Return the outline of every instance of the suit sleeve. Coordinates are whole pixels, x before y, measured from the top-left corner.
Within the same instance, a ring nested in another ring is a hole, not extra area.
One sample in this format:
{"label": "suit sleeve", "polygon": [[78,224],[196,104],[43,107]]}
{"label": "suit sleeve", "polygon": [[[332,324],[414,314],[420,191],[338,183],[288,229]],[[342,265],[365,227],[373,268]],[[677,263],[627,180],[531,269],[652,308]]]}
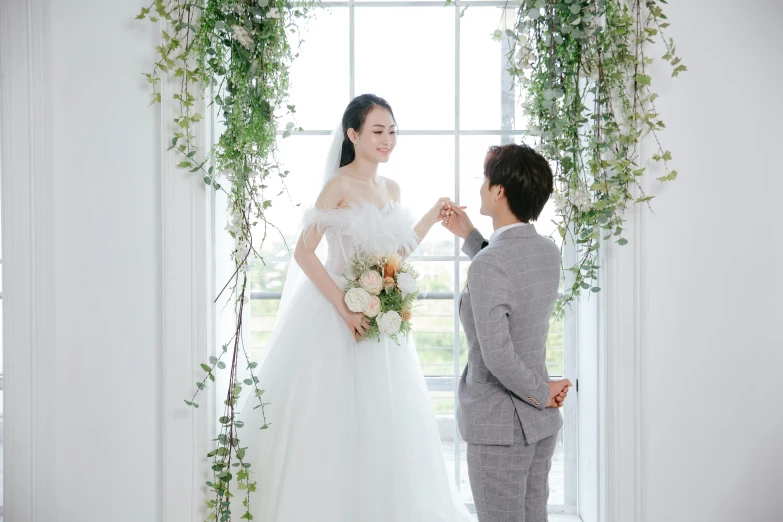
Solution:
{"label": "suit sleeve", "polygon": [[487,242],[482,235],[476,228],[471,233],[465,240],[462,249],[462,251],[472,259],[474,258],[477,253],[487,245]]}
{"label": "suit sleeve", "polygon": [[468,272],[468,285],[478,341],[483,360],[487,367],[509,391],[525,402],[543,411],[549,399],[549,385],[544,379],[530,370],[522,361],[516,353],[511,339],[509,317],[512,311],[511,298],[513,286],[502,265],[490,255],[481,256],[472,263]]}

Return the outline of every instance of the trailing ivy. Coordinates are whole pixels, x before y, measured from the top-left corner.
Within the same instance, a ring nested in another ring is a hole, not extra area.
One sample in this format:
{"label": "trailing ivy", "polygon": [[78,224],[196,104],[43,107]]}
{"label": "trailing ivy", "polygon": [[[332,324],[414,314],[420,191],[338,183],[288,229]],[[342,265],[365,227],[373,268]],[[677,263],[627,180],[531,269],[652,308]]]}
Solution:
{"label": "trailing ivy", "polygon": [[[179,167],[203,175],[204,183],[227,194],[229,220],[226,229],[236,241],[231,254],[236,270],[223,289],[230,291],[229,301],[234,305],[236,327],[233,337],[222,346],[222,352],[200,365],[204,377],[195,383],[194,395],[185,403],[198,409],[197,395],[214,382],[216,370],[229,369],[229,385],[219,421],[222,428],[207,456],[212,462],[213,479],[205,483],[213,493],[207,503],[209,520],[225,522],[232,518],[230,498],[239,494],[243,495],[241,519],[252,520],[250,500],[257,483],[252,478],[251,464],[244,459],[247,446],[242,444],[239,430],[243,427],[235,409],[242,393],[250,393],[265,420],[262,429],[268,428],[260,383],[242,340],[244,306],[249,303],[247,267],[269,234],[280,232],[265,216],[273,201],[266,184],[271,176],[285,179],[288,173],[279,164],[276,154],[277,130],[280,126],[279,116],[291,120],[296,108],[285,104],[289,82],[288,70],[295,55],[289,43],[288,32],[297,33],[297,25],[311,14],[310,4],[273,0],[196,0],[190,1],[156,0],[136,17],[159,23],[161,40],[153,70],[145,75],[153,90],[153,102],[162,102],[161,79],[165,77],[178,79],[178,87],[170,95],[179,109],[172,120],[175,127],[169,149],[180,155]],[[196,107],[214,104],[221,129],[219,140],[210,151],[198,150],[194,128],[205,117]],[[246,365],[251,377],[238,382],[238,365]],[[292,120],[285,125],[284,139],[296,128]]]}
{"label": "trailing ivy", "polygon": [[524,94],[523,108],[526,114],[529,134],[537,138],[537,149],[555,166],[555,198],[559,234],[564,243],[578,246],[578,259],[575,265],[565,268],[573,274],[573,282],[558,303],[555,314],[562,314],[565,305],[585,291],[598,292],[598,251],[602,240],[614,240],[621,246],[628,242],[623,236],[624,211],[633,204],[647,204],[653,198],[644,193],[639,179],[647,172],[639,146],[643,137],[651,135],[654,148],[648,157],[662,163],[666,174],[656,179],[662,182],[675,180],[677,172],[669,168],[671,153],[661,145],[656,132],[665,127],[655,107],[656,94],[652,92],[647,68],[654,60],[646,54],[649,45],[661,38],[667,51],[661,58],[672,66],[672,77],[685,71],[672,40],[665,37],[664,32],[669,25],[660,6],[665,0],[521,0],[514,28],[494,32],[495,39],[509,38],[509,71]]}

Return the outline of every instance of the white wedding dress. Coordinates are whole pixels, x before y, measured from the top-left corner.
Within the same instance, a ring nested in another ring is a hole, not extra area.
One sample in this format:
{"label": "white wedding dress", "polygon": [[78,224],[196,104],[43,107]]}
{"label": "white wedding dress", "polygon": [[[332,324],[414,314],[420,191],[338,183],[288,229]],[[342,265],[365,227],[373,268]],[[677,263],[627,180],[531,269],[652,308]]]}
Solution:
{"label": "white wedding dress", "polygon": [[[312,282],[304,278],[282,310],[270,342],[269,354],[258,372],[270,428],[260,432],[261,410],[252,408],[258,401],[250,398],[241,410],[240,419],[246,423],[238,432],[243,446],[249,446],[245,457],[259,489],[250,496],[250,511],[257,522],[467,522],[472,520],[458,493],[445,464],[433,412],[412,340],[400,339],[400,345],[389,339],[355,341],[335,307],[318,291]],[[347,260],[357,248],[380,255],[404,249],[411,252],[417,244],[412,221],[401,207],[393,203],[382,209],[367,202],[328,211],[309,210],[303,226],[319,225],[329,248],[325,267],[342,289]],[[233,508],[237,520],[244,511],[240,505]],[[244,493],[233,488],[237,505]]]}

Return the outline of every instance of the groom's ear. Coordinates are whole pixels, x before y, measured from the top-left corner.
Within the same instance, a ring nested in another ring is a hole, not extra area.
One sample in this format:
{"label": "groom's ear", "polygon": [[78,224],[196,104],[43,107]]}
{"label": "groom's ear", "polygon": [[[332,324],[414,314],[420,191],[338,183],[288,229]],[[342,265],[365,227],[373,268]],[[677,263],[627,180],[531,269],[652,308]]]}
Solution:
{"label": "groom's ear", "polygon": [[495,185],[498,187],[498,191],[496,197],[496,201],[501,199],[505,197],[505,189],[502,185],[498,184],[500,185]]}
{"label": "groom's ear", "polygon": [[357,144],[358,140],[356,131],[352,128],[347,129],[347,135],[351,142],[355,145]]}

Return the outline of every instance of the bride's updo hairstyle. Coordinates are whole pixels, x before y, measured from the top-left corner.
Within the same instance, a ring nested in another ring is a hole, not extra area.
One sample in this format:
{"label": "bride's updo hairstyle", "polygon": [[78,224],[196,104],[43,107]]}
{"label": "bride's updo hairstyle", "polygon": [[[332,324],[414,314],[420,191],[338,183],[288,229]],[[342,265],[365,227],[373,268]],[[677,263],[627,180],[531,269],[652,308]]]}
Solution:
{"label": "bride's updo hairstyle", "polygon": [[382,98],[372,94],[364,94],[354,98],[347,107],[342,117],[343,141],[340,162],[339,166],[342,167],[349,164],[355,160],[355,149],[354,145],[349,138],[347,133],[348,129],[354,129],[355,133],[360,133],[368,114],[376,107],[380,107],[387,110],[391,115],[396,125],[396,119],[389,103]]}

